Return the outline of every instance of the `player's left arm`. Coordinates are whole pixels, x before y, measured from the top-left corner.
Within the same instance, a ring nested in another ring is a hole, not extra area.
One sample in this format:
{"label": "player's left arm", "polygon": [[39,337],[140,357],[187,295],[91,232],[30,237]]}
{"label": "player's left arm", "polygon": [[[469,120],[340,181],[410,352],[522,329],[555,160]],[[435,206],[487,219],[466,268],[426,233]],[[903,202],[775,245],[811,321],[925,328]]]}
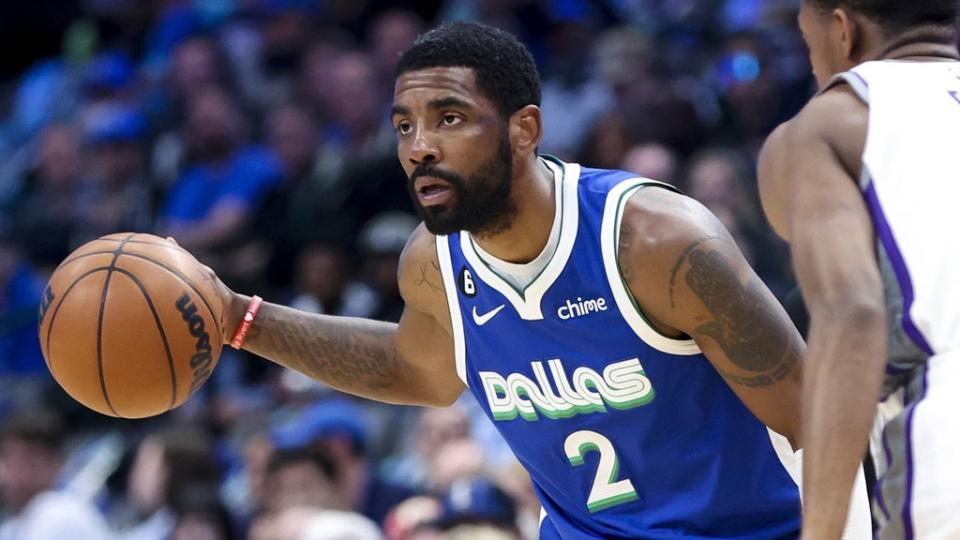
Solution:
{"label": "player's left arm", "polygon": [[873,222],[858,184],[868,119],[867,109],[848,87],[840,86],[818,96],[793,120],[776,131],[767,141],[761,156],[759,177],[765,210],[772,220],[780,223],[779,231],[791,241],[795,272],[811,317],[804,374],[804,539],[839,539],[847,514],[849,496],[859,464],[865,453],[883,378],[887,339],[883,289],[875,249]]}
{"label": "player's left arm", "polygon": [[804,349],[803,340],[780,304],[750,267],[731,236],[713,214],[695,200],[663,189],[649,187],[638,190],[628,202],[622,219],[619,248],[622,274],[643,313],[659,331],[669,337],[689,337],[694,339],[716,370],[756,417],[769,427],[787,438],[796,449],[801,446],[801,371],[799,361]]}

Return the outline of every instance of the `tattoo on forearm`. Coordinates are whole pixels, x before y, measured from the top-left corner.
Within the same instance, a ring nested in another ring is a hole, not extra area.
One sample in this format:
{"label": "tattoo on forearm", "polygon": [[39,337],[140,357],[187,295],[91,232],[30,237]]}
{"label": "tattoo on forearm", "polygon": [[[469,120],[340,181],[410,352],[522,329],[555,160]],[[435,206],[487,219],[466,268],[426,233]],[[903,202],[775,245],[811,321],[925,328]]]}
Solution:
{"label": "tattoo on forearm", "polygon": [[799,370],[795,370],[801,352],[791,338],[789,331],[781,328],[782,320],[764,297],[761,280],[752,276],[747,284],[741,284],[734,270],[721,254],[706,247],[703,239],[692,245],[682,257],[690,260],[685,279],[691,291],[699,297],[714,319],[697,327],[697,332],[713,339],[735,365],[750,374],[735,374],[720,370],[721,375],[735,383],[752,387],[771,385],[791,375],[799,378]]}
{"label": "tattoo on forearm", "polygon": [[248,337],[248,346],[253,351],[317,379],[346,390],[371,391],[383,390],[394,384],[401,360],[392,344],[389,326],[367,321],[341,319],[334,324],[307,318],[304,314],[283,308],[274,307],[263,311]]}
{"label": "tattoo on forearm", "polygon": [[[421,276],[414,281],[415,285],[419,287],[425,284],[433,291],[439,293],[444,292],[440,285],[434,283],[428,275],[428,266],[424,264],[420,266]],[[440,276],[440,268],[437,262],[431,261],[430,266],[434,269],[430,272],[434,272],[436,276]]]}

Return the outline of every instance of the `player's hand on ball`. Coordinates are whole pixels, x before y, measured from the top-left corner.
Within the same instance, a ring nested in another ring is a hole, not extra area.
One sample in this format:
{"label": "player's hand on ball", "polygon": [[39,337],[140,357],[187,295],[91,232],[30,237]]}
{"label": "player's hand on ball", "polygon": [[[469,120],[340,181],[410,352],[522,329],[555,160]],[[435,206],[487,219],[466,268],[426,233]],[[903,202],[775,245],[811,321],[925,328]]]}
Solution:
{"label": "player's hand on ball", "polygon": [[[203,275],[213,286],[217,292],[223,307],[221,314],[220,322],[221,334],[223,338],[223,343],[229,343],[232,337],[234,332],[238,326],[246,305],[245,299],[233,291],[219,278],[214,270],[198,261],[197,263]],[[175,244],[179,245],[173,237],[166,237],[167,240]]]}

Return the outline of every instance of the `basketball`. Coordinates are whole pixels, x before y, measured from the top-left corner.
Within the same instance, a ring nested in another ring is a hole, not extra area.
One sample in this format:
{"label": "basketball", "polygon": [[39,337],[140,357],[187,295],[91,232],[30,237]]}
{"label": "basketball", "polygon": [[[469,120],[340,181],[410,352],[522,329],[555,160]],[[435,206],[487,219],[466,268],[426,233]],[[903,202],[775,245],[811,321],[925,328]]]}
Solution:
{"label": "basketball", "polygon": [[220,325],[222,306],[214,284],[193,256],[173,242],[148,234],[122,233],[105,236],[81,246],[59,265],[45,289],[39,313],[41,349],[50,373],[69,395],[87,407],[106,415],[125,418],[141,418],[161,414],[180,405],[204,383],[216,365],[223,341]]}

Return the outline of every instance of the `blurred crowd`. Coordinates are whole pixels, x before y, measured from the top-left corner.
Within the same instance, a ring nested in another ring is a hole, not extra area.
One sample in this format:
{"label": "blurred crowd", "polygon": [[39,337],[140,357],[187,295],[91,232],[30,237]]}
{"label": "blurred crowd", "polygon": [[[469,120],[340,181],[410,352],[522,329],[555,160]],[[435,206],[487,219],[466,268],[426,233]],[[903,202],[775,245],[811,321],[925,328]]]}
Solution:
{"label": "blurred crowd", "polygon": [[49,538],[148,540],[346,540],[535,539],[540,511],[529,479],[479,409],[469,398],[449,409],[428,411],[361,401],[229,348],[208,384],[185,407],[144,422],[109,419],[85,410],[57,389],[46,369],[36,338],[36,314],[46,276],[72,249],[103,234],[128,230],[174,237],[235,289],[313,312],[397,320],[403,307],[396,285],[397,258],[416,222],[388,118],[396,59],[421,31],[448,19],[480,20],[512,31],[528,45],[541,69],[545,131],[540,151],[592,167],[619,168],[675,184],[717,213],[774,293],[782,296],[792,287],[785,248],[773,239],[757,205],[754,160],[766,133],[798,110],[814,91],[804,45],[795,23],[798,0],[451,0],[431,2],[390,2],[374,0],[89,0],[78,2],[60,30],[59,54],[36,59],[0,85],[0,225],[0,539]]}

